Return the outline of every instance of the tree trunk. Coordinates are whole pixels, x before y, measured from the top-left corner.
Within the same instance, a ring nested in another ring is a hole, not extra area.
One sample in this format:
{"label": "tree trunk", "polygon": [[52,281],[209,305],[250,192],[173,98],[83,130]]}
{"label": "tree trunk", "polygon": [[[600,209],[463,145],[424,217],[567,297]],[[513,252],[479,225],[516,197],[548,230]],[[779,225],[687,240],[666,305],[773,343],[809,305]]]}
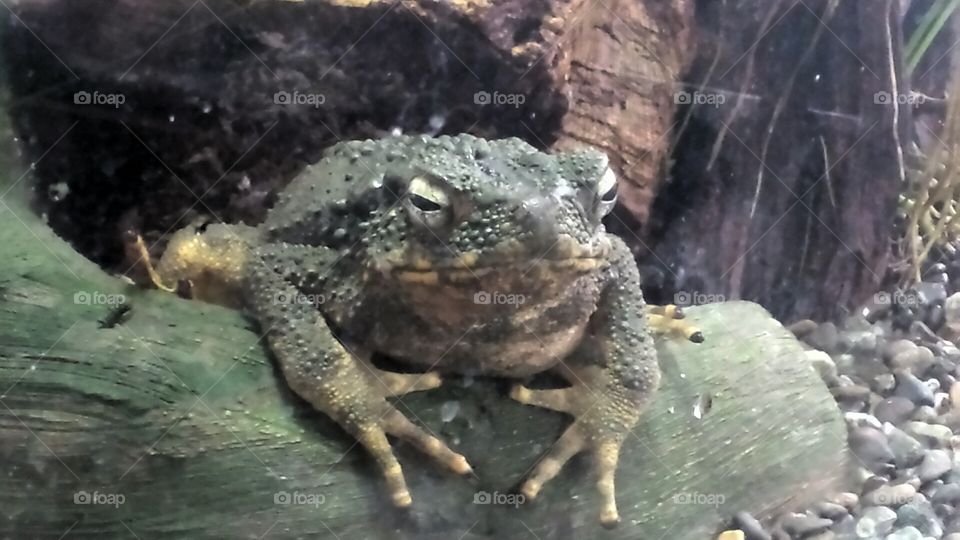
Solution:
{"label": "tree trunk", "polygon": [[845,2],[834,0],[803,2],[739,0],[725,3],[699,2],[697,14],[703,47],[686,78],[687,106],[679,116],[683,128],[676,149],[672,183],[659,193],[650,244],[661,269],[663,299],[672,299],[674,290],[758,301],[782,320],[810,317],[825,320],[842,315],[877,291],[889,265],[897,197],[904,187],[902,147],[909,143],[910,106],[894,104],[897,94],[909,91],[901,69],[899,1]]}

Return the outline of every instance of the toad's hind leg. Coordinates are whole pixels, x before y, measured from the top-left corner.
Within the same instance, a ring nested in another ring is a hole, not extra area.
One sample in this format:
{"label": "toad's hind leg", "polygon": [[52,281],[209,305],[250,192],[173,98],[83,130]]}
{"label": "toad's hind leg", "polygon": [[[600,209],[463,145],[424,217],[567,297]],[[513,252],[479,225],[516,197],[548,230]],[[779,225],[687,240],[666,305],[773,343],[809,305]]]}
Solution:
{"label": "toad's hind leg", "polygon": [[[436,386],[440,382],[435,374],[414,375],[388,374],[368,365],[365,359],[354,357],[333,334],[318,310],[298,288],[281,273],[288,267],[283,260],[291,255],[290,247],[268,246],[256,249],[247,269],[247,288],[254,313],[267,335],[272,350],[290,387],[315,408],[331,417],[362,444],[373,457],[386,481],[392,502],[398,507],[408,506],[412,501],[400,466],[387,439],[387,434],[405,439],[455,472],[463,474],[472,471],[465,458],[405,418],[386,398],[407,392],[421,390]],[[311,248],[306,252],[297,254],[300,261],[309,264],[325,257],[324,248]],[[331,253],[330,261],[319,261],[318,265],[335,260]]]}

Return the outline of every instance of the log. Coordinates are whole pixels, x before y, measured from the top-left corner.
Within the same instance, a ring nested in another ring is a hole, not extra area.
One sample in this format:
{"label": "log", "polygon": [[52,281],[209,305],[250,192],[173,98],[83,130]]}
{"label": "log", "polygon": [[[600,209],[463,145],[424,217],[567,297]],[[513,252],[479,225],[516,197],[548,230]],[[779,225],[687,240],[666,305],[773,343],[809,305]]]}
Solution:
{"label": "log", "polygon": [[[736,511],[747,510],[762,518],[803,505],[845,484],[847,459],[844,424],[832,397],[806,360],[800,343],[760,306],[741,301],[690,308],[689,316],[708,338],[703,345],[671,340],[658,343],[664,381],[648,413],[625,445],[618,473],[618,502],[624,522],[612,532],[600,529],[593,482],[582,458],[576,458],[533,502],[517,500],[512,490],[570,422],[563,415],[517,404],[506,397],[507,384],[501,380],[451,378],[440,389],[403,397],[400,410],[436,433],[473,462],[475,477],[455,477],[430,465],[409,446],[397,445],[415,503],[407,513],[391,509],[374,464],[339,427],[293,395],[268,357],[258,329],[238,312],[128,285],[79,255],[16,198],[13,191],[0,211],[0,405],[0,534],[13,537],[233,538],[440,539],[519,538],[702,539],[716,533]],[[3,174],[16,178],[8,161]]]}

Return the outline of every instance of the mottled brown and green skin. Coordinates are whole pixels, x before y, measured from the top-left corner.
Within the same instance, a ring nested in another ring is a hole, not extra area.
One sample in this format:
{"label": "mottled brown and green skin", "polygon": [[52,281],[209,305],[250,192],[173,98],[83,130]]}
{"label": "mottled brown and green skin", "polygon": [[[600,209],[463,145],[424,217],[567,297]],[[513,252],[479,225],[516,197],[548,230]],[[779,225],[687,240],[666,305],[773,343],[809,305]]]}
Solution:
{"label": "mottled brown and green skin", "polygon": [[[518,139],[490,141],[464,135],[455,137],[403,137],[337,144],[322,159],[292,182],[259,228],[213,225],[201,234],[179,232],[158,267],[164,280],[189,280],[197,297],[244,304],[261,325],[290,387],[306,400],[341,424],[371,452],[385,475],[395,505],[411,504],[401,470],[384,435],[404,437],[460,474],[471,471],[464,458],[402,416],[386,398],[439,385],[438,372],[472,373],[519,378],[554,369],[571,384],[565,389],[537,391],[516,385],[511,395],[520,401],[573,414],[573,423],[520,489],[532,498],[574,453],[590,451],[597,466],[603,523],[616,523],[613,476],[620,448],[658,383],[659,373],[635,262],[622,240],[605,232],[601,219],[614,202],[598,189],[608,167],[605,155],[592,151],[548,156]],[[379,352],[428,372],[420,375],[387,373],[368,364],[369,353]],[[426,205],[409,192],[414,178],[442,194],[442,205]]]}

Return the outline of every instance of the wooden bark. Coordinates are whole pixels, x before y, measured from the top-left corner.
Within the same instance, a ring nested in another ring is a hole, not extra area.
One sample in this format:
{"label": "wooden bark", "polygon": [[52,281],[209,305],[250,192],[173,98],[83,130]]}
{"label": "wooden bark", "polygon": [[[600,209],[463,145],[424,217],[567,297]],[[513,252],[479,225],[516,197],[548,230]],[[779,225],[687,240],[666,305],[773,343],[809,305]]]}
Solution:
{"label": "wooden bark", "polygon": [[[622,525],[610,533],[599,528],[594,487],[584,459],[579,457],[546,488],[539,500],[517,506],[473,503],[479,492],[509,494],[570,421],[562,415],[509,401],[504,380],[451,378],[441,389],[404,397],[400,409],[470,458],[477,475],[460,479],[432,466],[408,445],[396,446],[416,503],[409,513],[391,509],[374,465],[346,434],[291,393],[268,358],[258,330],[238,312],[132,287],[82,258],[9,195],[0,214],[0,457],[0,535],[22,538],[129,538],[334,538],[338,539],[619,538],[704,539],[721,529],[735,511],[746,510],[762,517],[807,503],[842,485],[847,459],[845,427],[830,394],[809,365],[797,340],[758,305],[740,302],[704,306],[688,310],[708,338],[702,345],[670,340],[658,345],[664,382],[644,420],[625,445],[617,479]],[[693,409],[708,398],[712,404],[699,419]],[[77,504],[83,497],[122,504]],[[284,496],[308,503],[283,505]]]}
{"label": "wooden bark", "polygon": [[910,107],[876,102],[879,91],[891,96],[909,91],[900,66],[900,1],[850,2],[827,0],[800,3],[742,0],[728,3],[702,2],[698,14],[701,47],[685,82],[687,92],[726,98],[724,103],[695,105],[680,111],[682,130],[675,150],[672,183],[659,194],[650,244],[662,269],[667,300],[677,289],[758,301],[782,320],[837,317],[860,304],[878,289],[889,265],[898,194],[903,187],[901,147],[910,142]]}
{"label": "wooden bark", "polygon": [[[86,1],[50,0],[18,3],[2,37],[13,99],[11,113],[30,157],[39,158],[36,202],[55,230],[96,261],[118,268],[121,250],[119,229],[138,225],[152,243],[195,217],[255,224],[280,188],[328,145],[343,139],[377,137],[395,129],[410,133],[472,133],[487,137],[518,136],[541,148],[593,144],[608,151],[623,180],[622,201],[639,221],[646,216],[669,141],[673,86],[688,56],[693,1],[575,0],[376,1],[312,0],[301,1],[173,0],[164,2],[97,0]],[[122,93],[126,102],[118,107],[74,104],[75,92]],[[273,102],[277,92],[323,95],[323,105],[290,106]],[[488,101],[522,99],[522,103],[484,103]],[[69,196],[59,196],[63,182],[69,184]]]}

